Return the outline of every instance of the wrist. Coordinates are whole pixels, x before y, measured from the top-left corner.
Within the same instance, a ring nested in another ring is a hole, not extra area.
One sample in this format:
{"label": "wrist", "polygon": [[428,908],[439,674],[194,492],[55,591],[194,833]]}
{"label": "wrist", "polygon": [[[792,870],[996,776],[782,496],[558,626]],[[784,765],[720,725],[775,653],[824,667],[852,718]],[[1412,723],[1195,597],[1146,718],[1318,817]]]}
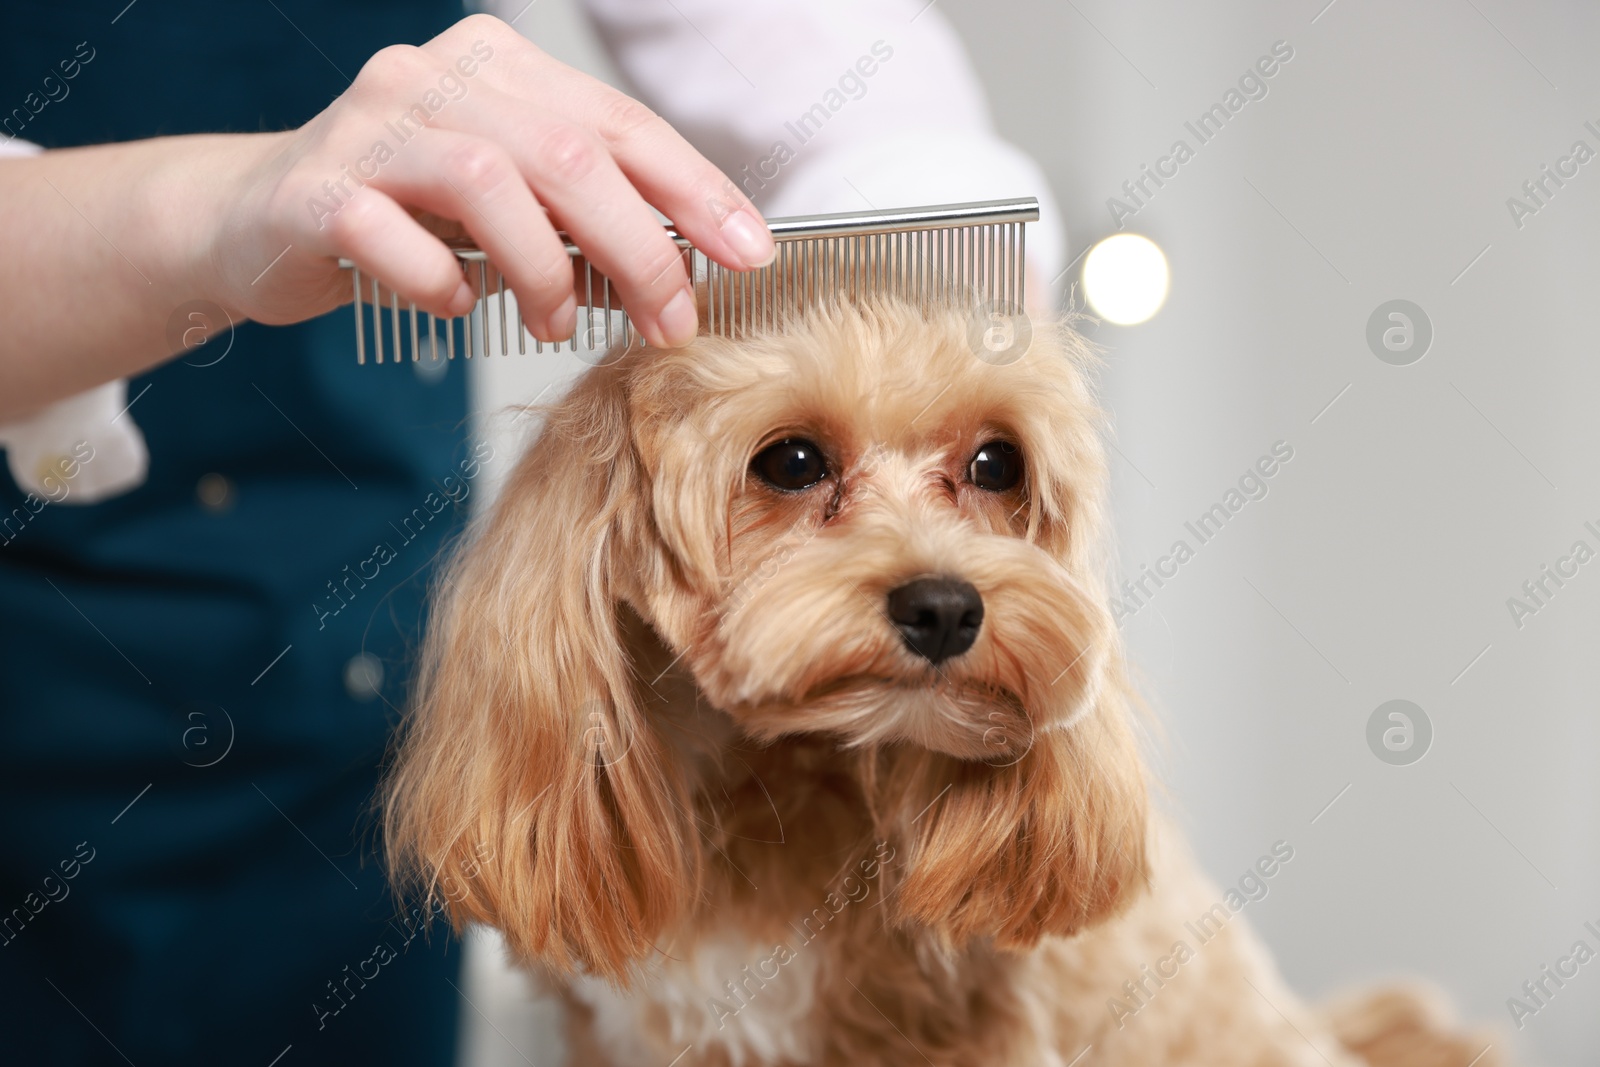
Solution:
{"label": "wrist", "polygon": [[200,135],[167,139],[156,144],[164,163],[145,173],[141,195],[142,214],[159,234],[159,268],[163,280],[157,282],[173,308],[186,301],[203,300],[216,304],[236,323],[247,319],[245,292],[252,280],[248,260],[260,254],[262,235],[241,223],[251,217],[250,190],[262,164],[273,156],[287,134]]}

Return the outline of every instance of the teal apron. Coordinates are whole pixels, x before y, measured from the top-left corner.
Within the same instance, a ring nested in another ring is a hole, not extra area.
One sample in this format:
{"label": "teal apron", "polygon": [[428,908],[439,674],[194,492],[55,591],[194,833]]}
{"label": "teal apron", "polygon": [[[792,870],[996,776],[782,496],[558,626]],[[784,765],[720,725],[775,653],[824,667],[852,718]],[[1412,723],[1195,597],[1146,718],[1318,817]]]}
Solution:
{"label": "teal apron", "polygon": [[[408,365],[356,366],[349,310],[291,328],[241,325],[219,362],[226,338],[130,382],[131,413],[150,444],[149,482],[124,496],[89,507],[29,502],[0,467],[0,516],[29,513],[0,548],[0,1064],[448,1065],[454,1053],[457,953],[442,925],[396,904],[377,862],[372,800],[386,744],[400,713],[433,563],[459,522],[477,465],[464,435],[465,385],[460,366],[426,378]],[[424,42],[462,15],[459,0],[113,0],[76,4],[10,0],[0,21],[0,109],[24,106],[7,131],[50,148],[201,131],[251,132],[296,127],[324,108],[382,45]],[[94,290],[36,294],[66,314],[94,315]],[[67,240],[98,240],[67,217]]]}

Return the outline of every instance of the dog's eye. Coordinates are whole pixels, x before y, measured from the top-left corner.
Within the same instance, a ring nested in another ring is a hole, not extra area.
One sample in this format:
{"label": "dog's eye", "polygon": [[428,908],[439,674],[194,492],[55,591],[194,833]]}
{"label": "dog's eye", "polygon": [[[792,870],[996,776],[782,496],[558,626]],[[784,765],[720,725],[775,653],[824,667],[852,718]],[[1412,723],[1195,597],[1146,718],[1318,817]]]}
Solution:
{"label": "dog's eye", "polygon": [[1022,457],[1016,446],[1004,441],[991,441],[978,449],[970,464],[969,476],[973,486],[992,492],[1003,492],[1013,488],[1020,482],[1022,471]]}
{"label": "dog's eye", "polygon": [[813,486],[828,476],[828,469],[820,449],[812,442],[801,439],[784,439],[759,452],[752,461],[751,468],[756,475],[773,487],[788,491],[797,491]]}

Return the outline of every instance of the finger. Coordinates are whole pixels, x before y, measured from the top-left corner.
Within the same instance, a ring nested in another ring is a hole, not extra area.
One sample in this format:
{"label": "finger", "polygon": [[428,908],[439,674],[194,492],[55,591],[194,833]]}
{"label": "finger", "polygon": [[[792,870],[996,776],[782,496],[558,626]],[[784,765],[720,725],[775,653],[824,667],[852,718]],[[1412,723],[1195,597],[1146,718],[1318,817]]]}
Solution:
{"label": "finger", "polygon": [[775,258],[775,243],[761,213],[741,190],[664,120],[644,105],[597,80],[580,74],[581,81],[550,103],[556,112],[596,132],[626,177],[647,200],[673,221],[674,227],[710,258],[734,270],[766,266]]}
{"label": "finger", "polygon": [[435,316],[452,317],[468,314],[476,300],[474,293],[464,278],[456,256],[390,197],[370,187],[360,188],[331,216],[323,221],[330,253],[350,258],[365,275],[380,279],[392,290]]}
{"label": "finger", "polygon": [[525,182],[512,156],[495,142],[452,130],[430,127],[417,132],[379,170],[370,183],[403,203],[458,221],[510,283],[525,321],[537,338],[551,342],[571,335],[576,325],[576,304],[571,260],[553,225]]}
{"label": "finger", "polygon": [[451,127],[505,145],[536,196],[585,254],[610,280],[632,321],[653,346],[677,346],[692,340],[698,330],[695,304],[681,250],[665,233],[658,219],[595,135],[574,124],[489,87],[481,85],[449,114]]}
{"label": "finger", "polygon": [[458,62],[471,43],[478,56],[491,51],[492,58],[482,63],[479,75],[485,84],[593,131],[607,148],[624,174],[649,203],[660,209],[697,248],[729,269],[747,269],[766,265],[775,257],[775,246],[761,213],[742,191],[651,109],[595,78],[575,70],[536,47],[510,27],[484,15],[464,20],[423,48],[438,63]]}

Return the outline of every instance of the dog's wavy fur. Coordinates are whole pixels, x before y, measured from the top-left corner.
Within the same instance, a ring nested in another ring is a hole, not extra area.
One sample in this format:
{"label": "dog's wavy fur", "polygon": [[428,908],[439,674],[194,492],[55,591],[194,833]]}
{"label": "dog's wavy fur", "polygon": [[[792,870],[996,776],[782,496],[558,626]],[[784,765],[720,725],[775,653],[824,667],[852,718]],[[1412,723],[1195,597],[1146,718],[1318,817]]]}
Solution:
{"label": "dog's wavy fur", "polygon": [[[1039,324],[1027,353],[1010,364],[976,358],[961,309],[840,298],[738,341],[708,336],[679,351],[635,350],[589,372],[547,413],[542,432],[440,583],[412,712],[386,790],[387,854],[397,881],[435,895],[452,872],[474,871],[444,903],[454,923],[498,927],[517,961],[549,976],[571,1004],[573,1062],[587,1064],[689,1064],[1189,1065],[1346,1064],[1439,1067],[1480,1050],[1403,989],[1373,994],[1324,1017],[1296,1001],[1239,919],[1227,926],[1130,1018],[1107,1009],[1219,897],[1148,802],[1130,690],[1106,593],[1105,468],[1087,348],[1066,323]],[[980,590],[986,613],[975,645],[936,668],[908,652],[881,607],[889,589],[924,574],[960,576]],[[753,455],[786,435],[821,445],[832,474],[812,490],[780,493],[749,473]],[[1021,449],[1025,477],[1016,491],[987,493],[965,477],[974,449],[997,438]]]}

